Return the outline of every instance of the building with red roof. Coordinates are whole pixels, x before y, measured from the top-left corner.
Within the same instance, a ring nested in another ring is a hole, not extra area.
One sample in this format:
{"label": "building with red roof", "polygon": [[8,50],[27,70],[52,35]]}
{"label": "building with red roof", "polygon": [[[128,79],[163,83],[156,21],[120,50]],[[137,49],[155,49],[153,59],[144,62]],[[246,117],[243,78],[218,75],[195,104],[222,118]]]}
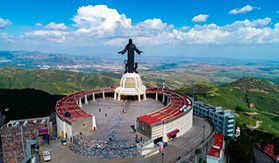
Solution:
{"label": "building with red roof", "polygon": [[270,144],[269,144],[264,148],[264,152],[271,156],[272,157],[277,161],[278,161],[278,156],[274,156],[273,153],[274,146]]}
{"label": "building with red roof", "polygon": [[206,156],[206,159],[207,163],[219,163],[223,162],[224,154],[224,135],[222,134],[216,133],[214,142],[212,147]]}
{"label": "building with red roof", "polygon": [[192,128],[193,122],[193,103],[190,97],[187,97],[181,94],[171,90],[163,89],[154,89],[148,88],[150,89],[146,89],[146,96],[155,96],[155,100],[160,100],[166,106],[154,112],[147,115],[140,116],[136,118],[136,127],[137,131],[146,136],[157,141],[165,141],[163,142],[169,141],[173,138],[178,137],[182,135]]}
{"label": "building with red roof", "polygon": [[96,129],[97,129],[96,123],[95,116],[93,116],[84,112],[82,108],[83,104],[88,104],[88,100],[91,99],[95,102],[95,98],[101,98],[105,99],[106,95],[110,94],[110,96],[113,96],[114,90],[114,88],[106,88],[102,89],[96,89],[85,91],[76,92],[76,93],[66,96],[57,102],[56,108],[57,132],[57,136],[60,137],[66,138],[71,141],[73,136],[85,133],[85,132],[92,131]]}

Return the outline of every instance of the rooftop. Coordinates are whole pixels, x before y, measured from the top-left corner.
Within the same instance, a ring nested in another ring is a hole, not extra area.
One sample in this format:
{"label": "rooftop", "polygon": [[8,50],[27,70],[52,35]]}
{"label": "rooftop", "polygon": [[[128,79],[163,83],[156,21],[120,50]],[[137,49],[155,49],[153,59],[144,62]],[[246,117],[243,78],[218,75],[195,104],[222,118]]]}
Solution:
{"label": "rooftop", "polygon": [[215,135],[215,139],[212,147],[208,153],[207,156],[209,156],[217,158],[221,158],[222,148],[223,146],[224,136],[225,135],[216,133]]}
{"label": "rooftop", "polygon": [[[107,88],[103,89],[97,89],[86,91],[77,92],[73,94],[67,96],[63,98],[57,103],[56,108],[57,112],[60,116],[61,117],[66,119],[70,121],[76,121],[84,119],[91,117],[92,116],[88,114],[81,109],[77,104],[77,100],[79,100],[79,98],[83,97],[88,94],[96,92],[110,91],[114,91],[114,88]],[[65,111],[66,112],[70,113],[70,117],[68,117],[65,115]]]}
{"label": "rooftop", "polygon": [[215,112],[222,115],[227,115],[225,116],[229,115],[233,115],[234,114],[230,112],[232,111],[228,109],[227,110],[223,110],[221,106],[216,107],[209,105],[208,104],[196,101],[195,100],[195,104],[201,107],[211,111],[214,112]]}
{"label": "rooftop", "polygon": [[7,128],[5,127],[9,128],[11,127],[26,126],[32,124],[43,124],[47,122],[49,118],[50,117],[43,117],[39,118],[35,118],[25,119],[15,120],[11,120],[0,128]]}
{"label": "rooftop", "polygon": [[138,119],[149,124],[153,124],[159,122],[168,120],[177,116],[183,113],[184,112],[179,109],[182,109],[188,111],[192,105],[190,98],[184,96],[174,91],[168,90],[163,90],[165,91],[154,89],[147,89],[146,92],[153,92],[157,91],[160,93],[167,95],[171,100],[171,102],[166,106],[159,110],[154,112],[147,115],[144,115],[137,118]]}

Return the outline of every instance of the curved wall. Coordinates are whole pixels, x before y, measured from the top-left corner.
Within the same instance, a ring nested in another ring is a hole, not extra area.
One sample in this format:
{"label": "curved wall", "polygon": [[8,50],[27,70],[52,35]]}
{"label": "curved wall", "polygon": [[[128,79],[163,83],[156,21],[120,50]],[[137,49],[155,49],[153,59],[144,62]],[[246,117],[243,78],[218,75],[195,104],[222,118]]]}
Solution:
{"label": "curved wall", "polygon": [[[136,121],[136,125],[137,131],[153,139],[164,137],[165,141],[167,138],[167,134],[177,129],[180,131],[175,135],[179,136],[191,129],[193,123],[192,118],[193,114],[192,103],[191,99],[185,96],[174,91],[168,90],[150,89],[146,89],[146,94],[155,94],[155,100],[160,100],[164,103],[166,103],[165,107],[148,115],[137,117]],[[72,136],[73,136],[97,129],[95,117],[86,113],[82,109],[82,105],[87,104],[89,99],[95,101],[95,98],[99,97],[105,99],[106,93],[112,94],[113,96],[115,88],[109,88],[107,89],[95,89],[87,91],[83,91],[72,94],[65,97],[58,101],[56,106],[57,132],[57,136],[63,137],[71,140]],[[66,117],[67,112],[71,115]],[[178,111],[182,109],[185,111]]]}

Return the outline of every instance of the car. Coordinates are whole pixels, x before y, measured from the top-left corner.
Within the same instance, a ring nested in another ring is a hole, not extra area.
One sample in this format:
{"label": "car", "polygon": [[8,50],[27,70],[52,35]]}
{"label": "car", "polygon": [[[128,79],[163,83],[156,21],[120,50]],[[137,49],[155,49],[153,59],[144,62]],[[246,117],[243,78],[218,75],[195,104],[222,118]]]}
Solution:
{"label": "car", "polygon": [[36,163],[36,156],[32,156],[31,159],[30,163]]}
{"label": "car", "polygon": [[44,162],[49,161],[51,161],[51,155],[50,151],[43,151],[43,158]]}
{"label": "car", "polygon": [[61,139],[61,144],[64,146],[68,145],[67,144],[67,139]]}

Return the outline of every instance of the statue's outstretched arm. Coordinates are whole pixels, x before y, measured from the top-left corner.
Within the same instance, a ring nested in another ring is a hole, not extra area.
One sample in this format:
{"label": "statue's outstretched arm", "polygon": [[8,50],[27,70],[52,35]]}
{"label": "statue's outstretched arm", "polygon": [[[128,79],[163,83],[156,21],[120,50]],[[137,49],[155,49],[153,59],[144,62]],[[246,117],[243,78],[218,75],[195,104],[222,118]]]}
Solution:
{"label": "statue's outstretched arm", "polygon": [[135,50],[139,55],[144,51],[141,51],[138,49],[137,48],[135,45]]}
{"label": "statue's outstretched arm", "polygon": [[120,54],[121,52],[122,56],[127,50],[128,49],[126,45],[125,49],[117,53]]}

